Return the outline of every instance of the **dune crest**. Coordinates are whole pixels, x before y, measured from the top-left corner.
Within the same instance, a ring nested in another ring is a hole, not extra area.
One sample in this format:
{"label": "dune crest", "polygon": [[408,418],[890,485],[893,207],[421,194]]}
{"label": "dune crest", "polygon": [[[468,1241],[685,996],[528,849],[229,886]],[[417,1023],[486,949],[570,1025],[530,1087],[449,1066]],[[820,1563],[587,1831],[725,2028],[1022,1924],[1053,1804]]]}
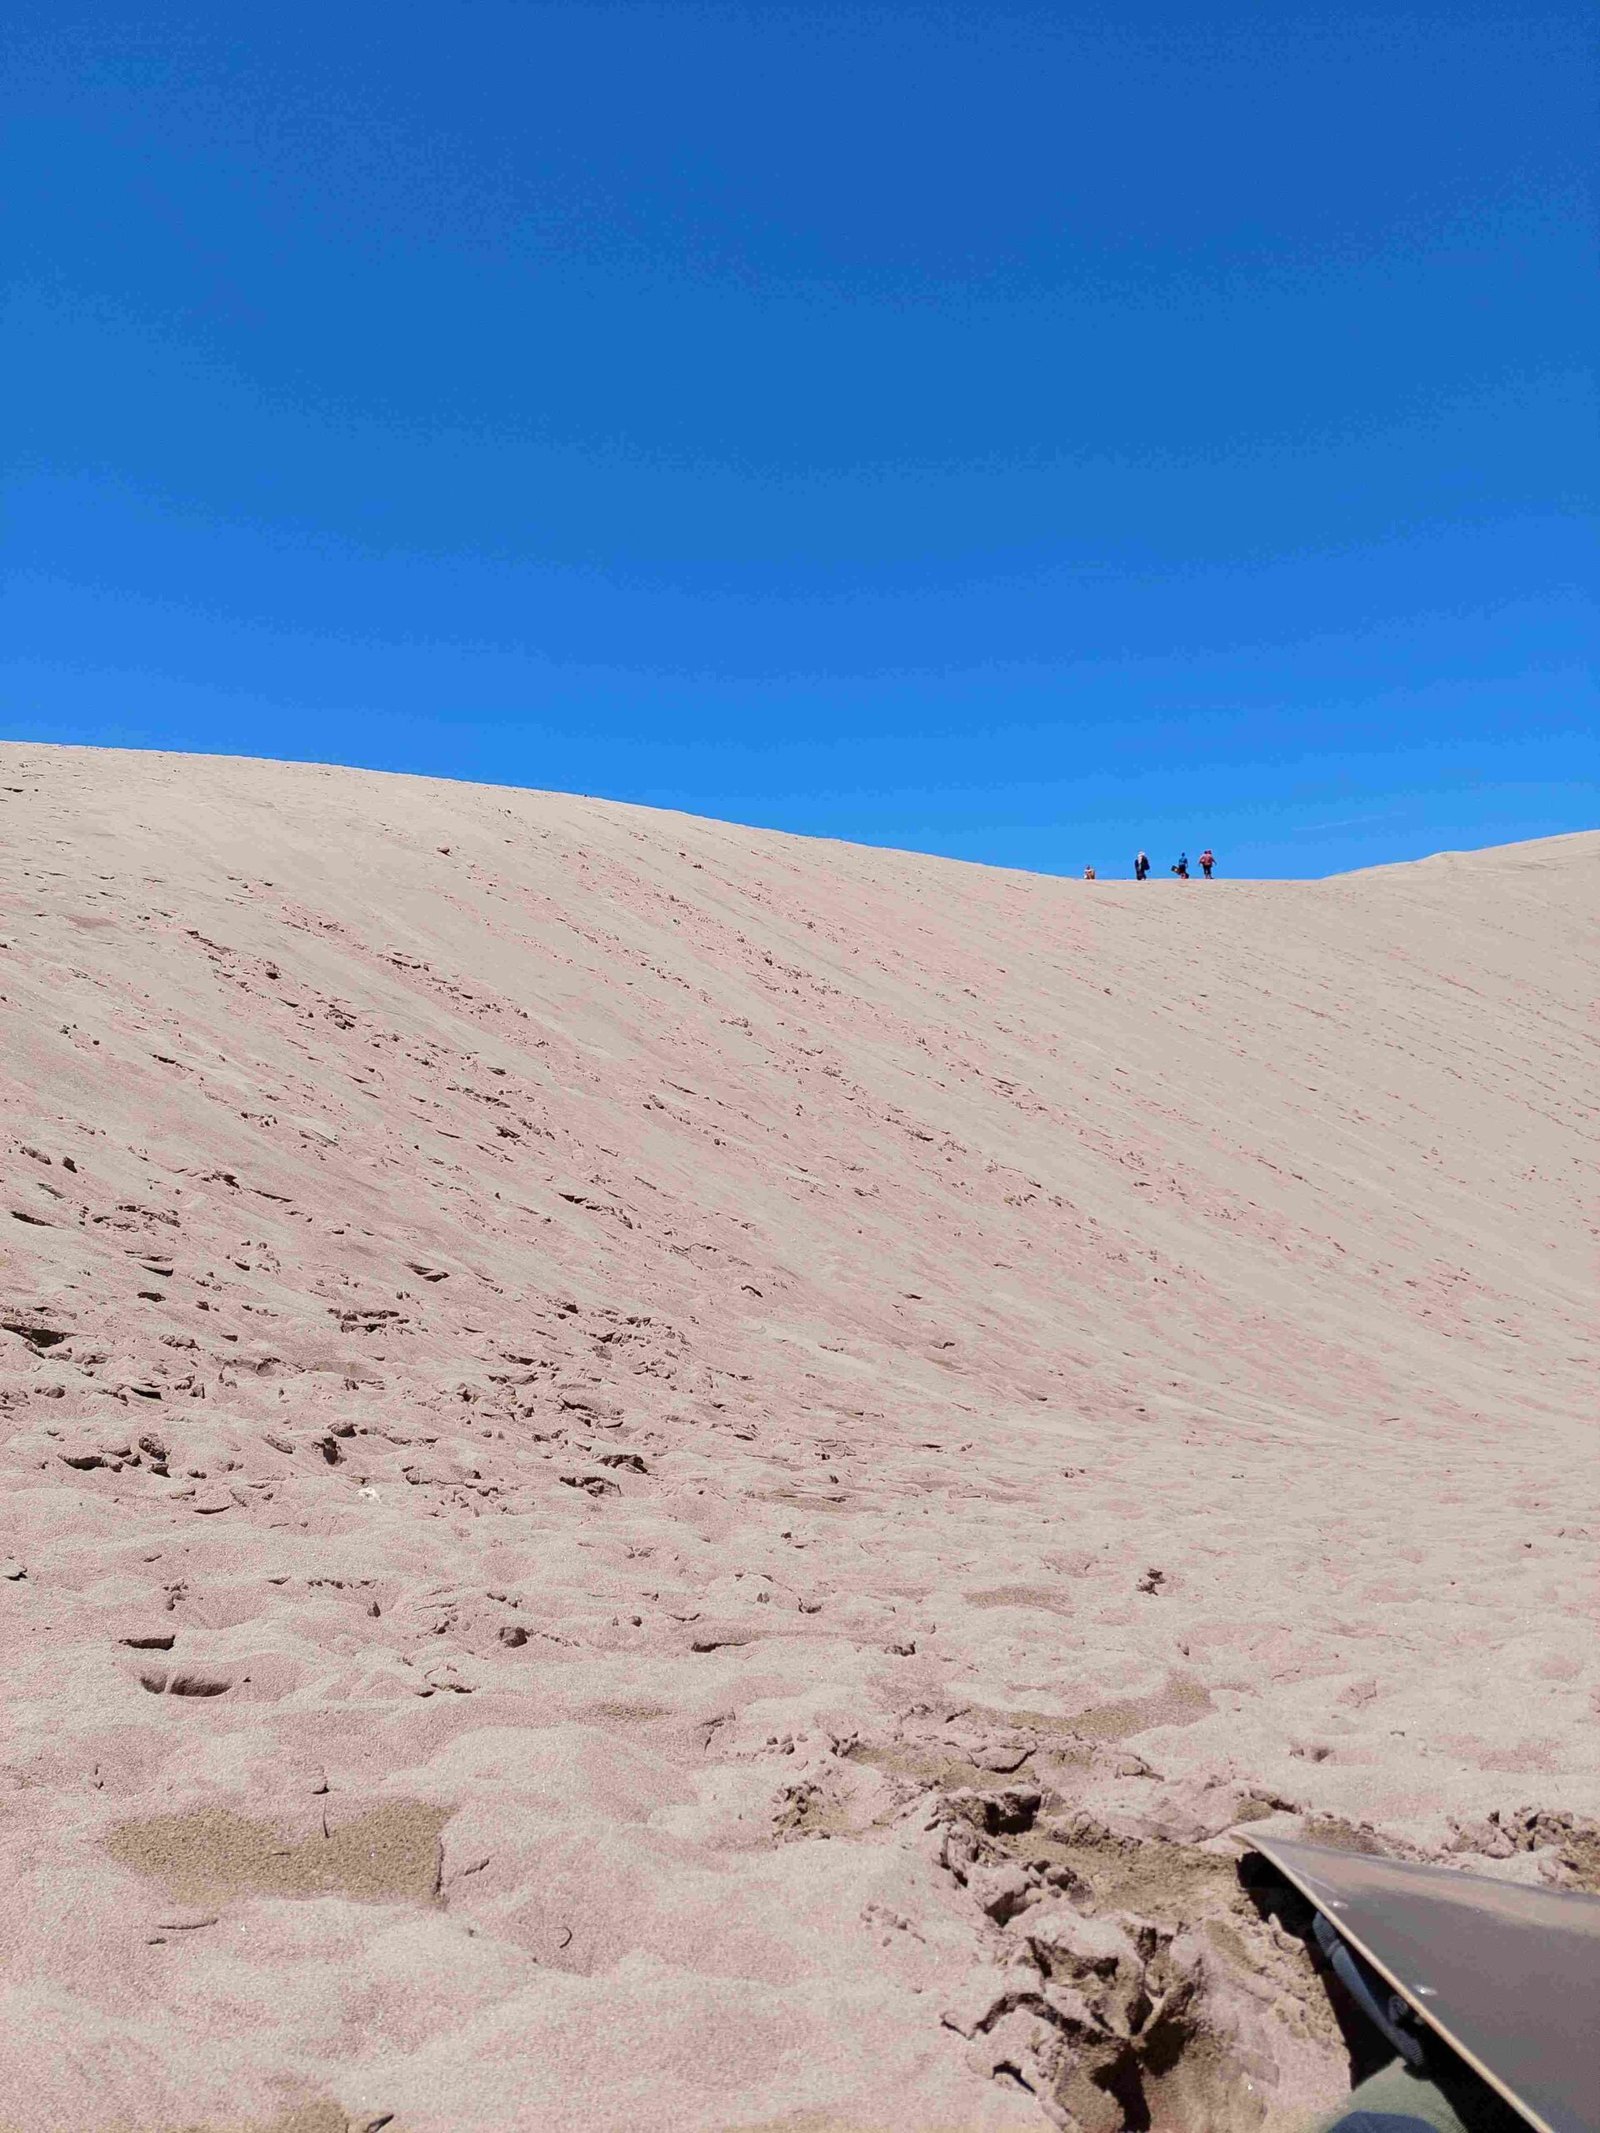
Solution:
{"label": "dune crest", "polygon": [[0,2128],[38,2129],[785,2129],[1234,2128],[1242,2094],[1267,2128],[1338,2088],[1345,2062],[1311,1968],[1237,1890],[1228,1831],[1251,1823],[1595,1886],[1600,1798],[1593,1591],[1592,1006],[1600,834],[1302,884],[1082,883],[805,840],[608,803],[305,766],[21,746],[0,748],[4,1127],[0,1278],[4,1939]]}

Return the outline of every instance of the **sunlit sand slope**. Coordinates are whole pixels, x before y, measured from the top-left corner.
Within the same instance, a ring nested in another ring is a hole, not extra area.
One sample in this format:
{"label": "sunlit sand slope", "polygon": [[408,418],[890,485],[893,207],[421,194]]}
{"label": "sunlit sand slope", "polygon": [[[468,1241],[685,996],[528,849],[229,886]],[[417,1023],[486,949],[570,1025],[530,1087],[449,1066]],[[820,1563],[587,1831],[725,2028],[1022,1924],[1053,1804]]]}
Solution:
{"label": "sunlit sand slope", "polygon": [[601,802],[315,768],[17,746],[0,750],[4,1135],[0,1278],[0,1659],[5,1697],[0,2128],[499,2131],[503,2129],[1205,2127],[1274,2124],[1339,2086],[1346,2064],[1311,1965],[1235,1888],[1229,1831],[1256,1822],[1575,1883],[1597,1863],[1592,1030],[1600,836],[1574,837],[1311,884],[1080,883],[792,838]]}

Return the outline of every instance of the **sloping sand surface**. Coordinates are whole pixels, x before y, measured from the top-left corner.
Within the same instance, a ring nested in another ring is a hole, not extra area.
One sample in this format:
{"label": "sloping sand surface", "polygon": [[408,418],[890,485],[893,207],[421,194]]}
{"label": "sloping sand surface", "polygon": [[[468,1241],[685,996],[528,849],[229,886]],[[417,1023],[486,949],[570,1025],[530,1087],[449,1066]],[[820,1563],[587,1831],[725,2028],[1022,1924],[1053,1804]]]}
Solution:
{"label": "sloping sand surface", "polygon": [[1347,2061],[1303,1947],[1237,1889],[1235,1829],[1270,1826],[1573,1884],[1593,1876],[1600,1762],[1594,1610],[1593,987],[1600,836],[1572,837],[1313,884],[1080,883],[797,839],[604,803],[309,767],[15,746],[0,749],[4,1126],[0,1280],[0,1654],[7,1718],[0,1788],[0,2128],[468,2133],[539,2129],[970,2129],[1281,2126],[1347,2079]]}

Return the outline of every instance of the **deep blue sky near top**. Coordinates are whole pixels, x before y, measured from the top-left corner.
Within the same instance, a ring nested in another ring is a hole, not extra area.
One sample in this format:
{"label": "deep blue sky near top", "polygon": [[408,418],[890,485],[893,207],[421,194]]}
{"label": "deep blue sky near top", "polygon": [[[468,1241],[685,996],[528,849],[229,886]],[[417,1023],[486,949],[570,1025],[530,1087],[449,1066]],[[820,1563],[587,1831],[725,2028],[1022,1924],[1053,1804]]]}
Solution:
{"label": "deep blue sky near top", "polygon": [[26,737],[304,757],[599,793],[765,824],[1068,872],[1214,843],[1228,872],[1300,875],[1593,824],[1597,804],[1593,510],[1597,486],[1590,27],[1585,7],[1163,5],[599,4],[80,5],[58,0],[14,14],[8,63],[13,455],[4,730]]}

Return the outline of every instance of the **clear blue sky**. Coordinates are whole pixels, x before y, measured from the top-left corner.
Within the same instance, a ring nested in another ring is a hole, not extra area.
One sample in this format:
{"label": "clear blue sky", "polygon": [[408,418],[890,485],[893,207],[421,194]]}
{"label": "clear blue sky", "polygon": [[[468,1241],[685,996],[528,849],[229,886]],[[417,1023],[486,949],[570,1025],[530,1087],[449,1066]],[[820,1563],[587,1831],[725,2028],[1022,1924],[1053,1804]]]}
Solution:
{"label": "clear blue sky", "polygon": [[1173,4],[531,4],[531,0],[90,6],[22,0],[7,59],[12,467],[4,727],[12,736],[301,757],[585,791],[779,826],[1068,872],[1214,844],[1227,872],[1307,874],[1596,822],[1595,503],[1594,51],[1587,7]]}

